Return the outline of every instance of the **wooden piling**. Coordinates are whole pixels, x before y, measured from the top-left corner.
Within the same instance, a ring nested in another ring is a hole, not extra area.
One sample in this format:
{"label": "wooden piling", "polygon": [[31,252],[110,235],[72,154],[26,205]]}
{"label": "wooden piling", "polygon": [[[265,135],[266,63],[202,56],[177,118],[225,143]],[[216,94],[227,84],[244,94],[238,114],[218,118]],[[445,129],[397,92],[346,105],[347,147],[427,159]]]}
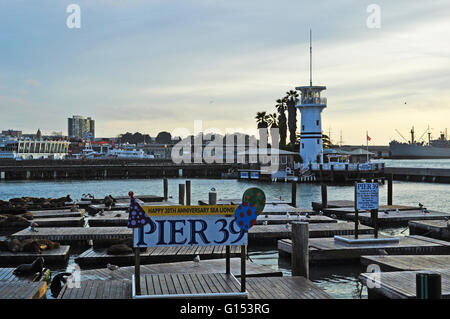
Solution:
{"label": "wooden piling", "polygon": [[328,207],[327,196],[327,185],[323,183],[321,185],[321,189],[322,205],[322,210]]}
{"label": "wooden piling", "polygon": [[185,203],[185,185],[183,184],[179,184],[179,203],[180,205],[184,205]]}
{"label": "wooden piling", "polygon": [[374,228],[374,237],[377,238],[378,238],[378,228],[379,230],[378,221],[378,210],[371,210],[371,219],[372,225]]}
{"label": "wooden piling", "polygon": [[209,192],[209,205],[216,205],[217,203],[217,192],[213,191],[211,192]]}
{"label": "wooden piling", "polygon": [[190,180],[186,180],[186,205],[189,206],[191,205],[191,182]]}
{"label": "wooden piling", "polygon": [[309,277],[309,223],[305,222],[292,222],[292,251],[291,258],[292,276],[302,276],[308,279]]}
{"label": "wooden piling", "polygon": [[293,207],[297,207],[297,184],[294,180],[291,185],[291,203]]}
{"label": "wooden piling", "polygon": [[163,183],[164,201],[167,201],[168,199],[168,180],[167,178],[163,178]]}
{"label": "wooden piling", "polygon": [[387,190],[388,194],[387,195],[387,205],[392,205],[393,199],[393,174],[390,174],[388,177],[388,185]]}

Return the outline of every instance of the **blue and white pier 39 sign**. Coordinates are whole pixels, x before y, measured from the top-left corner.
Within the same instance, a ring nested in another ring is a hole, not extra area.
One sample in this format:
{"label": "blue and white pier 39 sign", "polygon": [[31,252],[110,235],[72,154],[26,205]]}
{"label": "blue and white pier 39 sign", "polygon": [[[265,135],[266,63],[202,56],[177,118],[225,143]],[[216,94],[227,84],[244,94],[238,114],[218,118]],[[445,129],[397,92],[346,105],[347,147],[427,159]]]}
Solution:
{"label": "blue and white pier 39 sign", "polygon": [[379,207],[379,187],[378,183],[356,183],[355,197],[356,203],[356,208],[359,210],[377,210]]}
{"label": "blue and white pier 39 sign", "polygon": [[237,205],[204,205],[200,206],[142,206],[142,208],[150,219],[149,223],[142,227],[134,229],[134,247],[175,246],[218,246],[247,245],[248,241],[248,235],[246,231],[241,230],[235,221],[234,215]]}

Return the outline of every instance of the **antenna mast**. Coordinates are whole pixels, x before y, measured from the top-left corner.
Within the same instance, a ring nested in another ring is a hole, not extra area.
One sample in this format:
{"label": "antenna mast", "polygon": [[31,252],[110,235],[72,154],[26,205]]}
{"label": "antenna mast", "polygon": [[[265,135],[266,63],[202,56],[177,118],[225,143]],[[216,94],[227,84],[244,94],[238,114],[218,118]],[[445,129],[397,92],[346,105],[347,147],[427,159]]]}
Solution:
{"label": "antenna mast", "polygon": [[310,85],[312,88],[312,29],[310,29]]}

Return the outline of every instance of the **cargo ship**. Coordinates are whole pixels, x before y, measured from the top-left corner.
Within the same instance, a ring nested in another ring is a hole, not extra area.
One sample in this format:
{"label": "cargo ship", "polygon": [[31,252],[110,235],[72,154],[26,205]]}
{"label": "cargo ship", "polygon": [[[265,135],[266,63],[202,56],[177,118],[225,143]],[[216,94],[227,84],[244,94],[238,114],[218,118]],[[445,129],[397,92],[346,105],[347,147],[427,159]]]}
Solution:
{"label": "cargo ship", "polygon": [[418,142],[416,141],[414,135],[414,126],[411,131],[411,140],[407,141],[406,138],[404,143],[394,140],[390,142],[389,146],[390,154],[391,158],[402,159],[425,159],[450,158],[450,141],[447,137],[447,129],[445,132],[441,132],[439,138],[432,140],[431,135],[429,129],[427,130],[428,136],[428,142],[422,141],[420,137]]}

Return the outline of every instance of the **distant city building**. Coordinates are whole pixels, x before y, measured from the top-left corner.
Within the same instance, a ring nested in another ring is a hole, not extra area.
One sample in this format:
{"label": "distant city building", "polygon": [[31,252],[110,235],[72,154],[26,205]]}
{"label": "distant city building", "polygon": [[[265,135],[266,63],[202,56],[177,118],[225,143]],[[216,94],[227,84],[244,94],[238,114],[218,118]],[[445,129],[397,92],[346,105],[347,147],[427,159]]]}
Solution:
{"label": "distant city building", "polygon": [[17,137],[21,137],[22,135],[22,131],[15,130],[9,129],[7,130],[3,130],[1,134],[1,135],[6,136]]}
{"label": "distant city building", "polygon": [[95,121],[89,117],[86,118],[82,116],[75,115],[68,119],[68,137],[78,137],[86,139],[93,139],[95,136]]}

